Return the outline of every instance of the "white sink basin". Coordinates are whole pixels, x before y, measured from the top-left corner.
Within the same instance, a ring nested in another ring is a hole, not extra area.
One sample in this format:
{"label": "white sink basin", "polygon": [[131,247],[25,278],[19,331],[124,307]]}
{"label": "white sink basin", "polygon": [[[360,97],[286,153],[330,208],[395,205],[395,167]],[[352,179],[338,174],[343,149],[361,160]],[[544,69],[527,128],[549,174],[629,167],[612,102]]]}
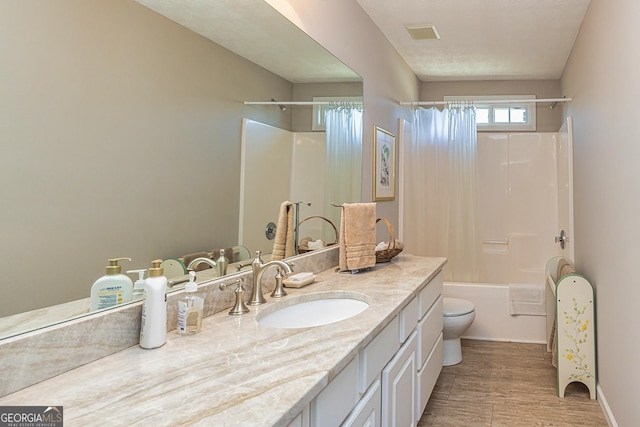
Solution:
{"label": "white sink basin", "polygon": [[369,306],[365,295],[353,292],[328,292],[324,293],[316,293],[304,295],[277,303],[258,314],[257,319],[260,324],[268,327],[289,329],[313,327],[334,323],[350,318],[366,310]]}

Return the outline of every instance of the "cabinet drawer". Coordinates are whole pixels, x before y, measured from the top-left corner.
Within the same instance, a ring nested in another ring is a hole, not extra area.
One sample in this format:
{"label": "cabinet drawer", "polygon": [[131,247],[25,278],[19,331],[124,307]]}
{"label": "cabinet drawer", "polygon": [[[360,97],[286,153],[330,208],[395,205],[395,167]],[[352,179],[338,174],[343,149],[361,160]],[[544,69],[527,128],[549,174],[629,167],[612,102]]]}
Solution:
{"label": "cabinet drawer", "polygon": [[431,307],[427,313],[418,324],[418,353],[419,367],[424,364],[436,341],[443,330],[443,297],[439,296],[435,303]]}
{"label": "cabinet drawer", "polygon": [[296,418],[287,425],[287,427],[303,427],[302,420],[302,415],[300,412]]}
{"label": "cabinet drawer", "polygon": [[297,417],[288,424],[287,427],[309,427],[309,409],[308,405],[302,412],[297,415]]}
{"label": "cabinet drawer", "polygon": [[418,305],[418,298],[413,298],[407,306],[402,309],[399,315],[400,329],[400,342],[403,343],[408,337],[415,328],[417,324],[419,316]]}
{"label": "cabinet drawer", "polygon": [[310,422],[311,427],[338,426],[344,420],[354,407],[360,398],[357,390],[358,378],[358,358],[356,357],[321,391],[311,403]]}
{"label": "cabinet drawer", "polygon": [[424,316],[432,305],[442,293],[443,289],[443,272],[441,271],[420,291],[419,298],[419,307],[420,319]]}
{"label": "cabinet drawer", "polygon": [[420,419],[420,418],[426,407],[437,380],[442,369],[443,355],[443,341],[442,334],[440,334],[436,343],[426,362],[418,372],[418,387],[416,399],[418,400],[416,419]]}
{"label": "cabinet drawer", "polygon": [[378,426],[380,426],[381,418],[381,384],[380,380],[376,380],[349,416],[342,425],[342,427]]}
{"label": "cabinet drawer", "polygon": [[363,394],[369,386],[380,373],[384,367],[394,355],[400,347],[398,317],[395,317],[366,347],[365,349],[360,352],[360,377],[358,391]]}

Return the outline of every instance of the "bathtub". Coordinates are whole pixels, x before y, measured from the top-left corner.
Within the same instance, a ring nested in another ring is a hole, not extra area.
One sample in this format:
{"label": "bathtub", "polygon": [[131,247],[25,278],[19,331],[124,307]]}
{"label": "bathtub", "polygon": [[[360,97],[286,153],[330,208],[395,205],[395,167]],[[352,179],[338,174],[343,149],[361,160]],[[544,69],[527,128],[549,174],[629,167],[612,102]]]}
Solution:
{"label": "bathtub", "polygon": [[525,315],[513,316],[509,315],[509,287],[505,284],[475,283],[456,283],[444,282],[443,297],[461,298],[474,302],[476,314],[474,322],[462,338],[481,340],[546,344],[546,317]]}

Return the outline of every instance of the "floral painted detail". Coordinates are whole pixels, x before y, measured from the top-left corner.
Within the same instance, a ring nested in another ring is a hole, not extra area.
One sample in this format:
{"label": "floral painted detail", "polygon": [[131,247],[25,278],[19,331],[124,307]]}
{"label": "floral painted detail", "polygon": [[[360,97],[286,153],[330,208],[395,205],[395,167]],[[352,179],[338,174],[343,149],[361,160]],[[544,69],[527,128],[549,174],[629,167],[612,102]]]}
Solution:
{"label": "floral painted detail", "polygon": [[575,369],[576,373],[570,374],[568,378],[572,380],[584,381],[585,379],[594,377],[585,360],[587,357],[582,350],[582,344],[587,343],[589,336],[589,319],[581,320],[587,309],[586,306],[579,310],[576,299],[572,297],[573,303],[573,311],[571,314],[564,310],[565,324],[570,327],[564,329],[564,336],[569,340],[574,343],[574,347],[565,349],[563,355],[567,360],[572,361],[575,365]]}

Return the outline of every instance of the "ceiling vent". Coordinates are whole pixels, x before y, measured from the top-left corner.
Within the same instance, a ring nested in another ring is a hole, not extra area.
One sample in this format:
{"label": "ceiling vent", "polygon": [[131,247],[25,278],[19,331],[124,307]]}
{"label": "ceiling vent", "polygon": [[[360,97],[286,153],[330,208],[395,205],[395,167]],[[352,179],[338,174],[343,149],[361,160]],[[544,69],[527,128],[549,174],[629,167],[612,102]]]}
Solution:
{"label": "ceiling vent", "polygon": [[419,40],[440,39],[440,35],[434,25],[416,25],[412,26],[406,26],[407,31],[414,40]]}

